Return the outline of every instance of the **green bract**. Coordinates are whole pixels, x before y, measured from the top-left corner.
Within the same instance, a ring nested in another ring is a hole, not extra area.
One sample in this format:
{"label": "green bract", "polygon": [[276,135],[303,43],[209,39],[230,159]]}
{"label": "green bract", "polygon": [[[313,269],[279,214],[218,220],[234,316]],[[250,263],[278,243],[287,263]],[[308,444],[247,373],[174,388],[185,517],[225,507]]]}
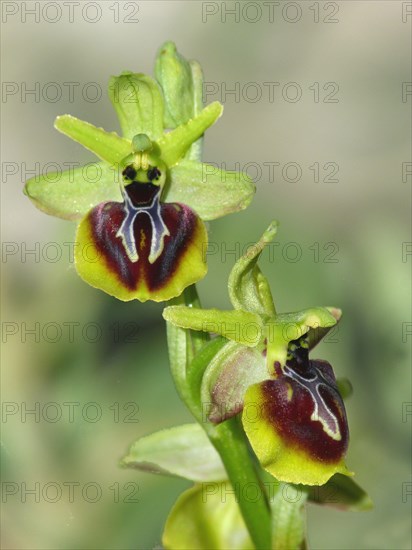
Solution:
{"label": "green bract", "polygon": [[[222,461],[199,424],[187,424],[158,432],[142,438],[133,444],[128,454],[122,461],[123,466],[166,475],[180,476],[195,482],[193,487],[183,492],[177,500],[168,516],[163,536],[163,546],[169,550],[194,549],[254,549],[239,509],[237,494],[230,485]],[[268,496],[272,521],[272,550],[301,549],[305,539],[305,527],[302,512],[306,501],[334,506],[341,509],[368,510],[372,505],[368,496],[352,479],[336,474],[325,486],[315,491],[308,487],[284,484],[268,476],[259,486],[245,485],[243,491],[245,497],[255,503],[258,493],[265,492]]]}
{"label": "green bract", "polygon": [[243,425],[250,442],[262,465],[280,481],[310,485],[322,485],[336,473],[350,475],[343,461],[348,443],[348,432],[345,410],[331,366],[325,361],[309,361],[308,353],[340,319],[341,313],[337,308],[317,307],[293,313],[276,314],[268,282],[259,269],[257,261],[265,245],[275,237],[278,225],[274,221],[258,241],[234,266],[229,279],[229,294],[234,307],[233,311],[204,310],[179,306],[167,307],[164,312],[165,319],[180,327],[219,334],[230,341],[218,350],[204,371],[200,384],[199,396],[203,409],[207,408],[209,421],[216,423],[222,422],[242,411]]}
{"label": "green bract", "polygon": [[205,432],[199,424],[188,424],[163,430],[142,438],[133,444],[128,454],[122,461],[122,465],[156,473],[162,473],[182,477],[197,482],[217,481],[226,479],[226,473],[218,454],[209,441]]}
{"label": "green bract", "polygon": [[163,301],[180,295],[183,289],[201,279],[206,273],[207,232],[202,220],[210,220],[244,209],[251,201],[256,188],[248,175],[222,170],[200,161],[200,141],[204,133],[221,116],[223,108],[217,101],[203,108],[201,98],[202,76],[199,66],[182,58],[172,43],[166,43],[160,51],[156,66],[157,81],[144,74],[125,72],[109,81],[109,96],[118,116],[123,137],[68,115],[56,117],[55,128],[98,156],[98,162],[64,172],[37,176],[26,181],[25,192],[38,208],[50,214],[69,220],[80,220],[75,243],[75,264],[80,276],[92,285],[122,300],[133,299]]}

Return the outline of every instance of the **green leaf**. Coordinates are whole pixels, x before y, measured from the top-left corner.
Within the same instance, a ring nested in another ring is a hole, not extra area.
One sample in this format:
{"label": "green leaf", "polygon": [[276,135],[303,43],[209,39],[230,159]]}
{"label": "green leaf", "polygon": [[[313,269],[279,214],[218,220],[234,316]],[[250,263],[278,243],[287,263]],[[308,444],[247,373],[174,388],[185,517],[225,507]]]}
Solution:
{"label": "green leaf", "polygon": [[49,214],[69,220],[78,220],[84,217],[89,210],[98,204],[107,201],[123,201],[119,184],[116,180],[118,176],[116,171],[105,163],[93,163],[79,168],[58,173],[52,173],[42,176],[36,176],[27,181],[24,189],[25,193],[39,209]]}
{"label": "green leaf", "polygon": [[114,132],[109,133],[104,130],[70,115],[63,115],[57,117],[55,121],[55,128],[92,152],[102,160],[108,163],[117,165],[126,156],[131,153],[131,141],[120,137]]}
{"label": "green leaf", "polygon": [[257,243],[248,249],[246,253],[237,261],[230,274],[228,284],[230,299],[235,309],[242,309],[262,315],[266,315],[272,317],[275,315],[275,309],[269,285],[267,280],[263,275],[258,267],[257,262],[265,246],[273,240],[277,232],[277,223],[275,220],[268,228]]}
{"label": "green leaf", "polygon": [[272,550],[300,550],[303,546],[305,539],[305,527],[304,506],[307,496],[306,492],[298,489],[288,484],[282,483],[270,502],[272,514]]}
{"label": "green leaf", "polygon": [[196,117],[189,120],[186,124],[178,126],[177,128],[166,134],[157,142],[160,149],[162,159],[169,168],[178,163],[184,156],[194,142],[201,137],[206,130],[220,117],[223,111],[223,106],[218,102],[213,102],[202,110]]}
{"label": "green leaf", "polygon": [[190,480],[202,482],[224,480],[227,476],[219,455],[209,440],[205,432],[199,424],[189,424],[162,430],[140,439],[132,445],[128,454],[122,461],[122,465],[146,471],[176,475]]}
{"label": "green leaf", "polygon": [[194,161],[184,160],[170,170],[170,182],[165,191],[164,199],[168,202],[181,202],[191,207],[204,220],[211,220],[245,209],[252,201],[255,191],[255,185],[248,175],[243,173],[221,170],[214,166]]}
{"label": "green leaf", "polygon": [[164,108],[162,96],[159,86],[152,78],[144,74],[125,71],[119,76],[111,77],[108,91],[110,99],[117,113],[124,136],[130,140],[137,134],[147,134],[149,138],[155,141],[162,137],[163,131],[163,118]]}
{"label": "green leaf", "polygon": [[234,342],[228,342],[213,358],[206,370],[202,382],[201,394],[203,410],[207,415],[210,421],[216,423],[221,422],[239,413],[243,408],[244,396],[249,386],[267,379],[268,375],[265,359],[260,351],[255,348],[248,348]]}
{"label": "green leaf", "polygon": [[219,334],[224,337],[249,347],[254,347],[261,341],[263,333],[263,324],[259,316],[249,312],[239,311],[225,311],[214,309],[199,309],[182,306],[171,306],[166,308],[163,313],[163,317],[168,321],[182,328]]}
{"label": "green leaf", "polygon": [[373,502],[365,491],[354,481],[351,478],[341,474],[336,474],[325,484],[318,487],[307,487],[309,501],[317,504],[328,505],[342,510],[359,511],[367,511],[373,509]]}
{"label": "green leaf", "polygon": [[247,531],[230,484],[226,483],[207,483],[200,485],[196,485],[182,494],[175,503],[166,522],[162,543],[166,550],[229,550],[253,550],[254,546]]}
{"label": "green leaf", "polygon": [[162,88],[165,106],[164,120],[166,128],[175,128],[179,125],[185,123],[195,115],[194,106],[194,88],[191,67],[188,61],[178,53],[175,44],[169,41],[164,44],[158,52],[155,64],[155,75],[157,80]]}

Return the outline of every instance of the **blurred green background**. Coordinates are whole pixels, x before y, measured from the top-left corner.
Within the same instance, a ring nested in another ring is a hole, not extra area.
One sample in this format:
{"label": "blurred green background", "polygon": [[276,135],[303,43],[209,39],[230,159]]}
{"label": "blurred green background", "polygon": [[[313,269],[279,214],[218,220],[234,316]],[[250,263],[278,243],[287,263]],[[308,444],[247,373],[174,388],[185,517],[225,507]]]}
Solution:
{"label": "blurred green background", "polygon": [[43,2],[2,2],[2,217],[3,259],[2,451],[3,511],[2,547],[6,549],[151,549],[159,546],[166,513],[188,482],[120,469],[117,462],[137,437],[191,419],[177,398],[168,369],[165,329],[159,304],[120,303],[78,279],[69,252],[76,225],[44,215],[22,194],[23,181],[35,174],[68,163],[95,161],[92,155],[52,129],[55,115],[69,113],[112,131],[120,128],[105,92],[109,76],[127,69],[151,74],[156,53],[164,40],[174,40],[183,56],[199,60],[205,73],[207,101],[220,100],[225,104],[225,115],[206,135],[204,159],[230,169],[246,169],[257,181],[257,195],[249,210],[210,224],[209,275],[198,287],[205,307],[228,307],[226,277],[245,244],[255,241],[273,218],[280,220],[278,243],[265,251],[262,262],[280,312],[317,305],[337,305],[345,312],[338,331],[315,352],[332,363],[338,376],[349,376],[355,392],[346,404],[352,434],[347,464],[376,503],[373,512],[354,514],[313,506],[308,509],[308,538],[312,549],[410,549],[410,433],[411,429],[410,310],[411,239],[410,234],[411,177],[402,173],[410,168],[410,118],[412,98],[405,83],[410,81],[410,21],[403,1],[295,2],[83,2],[81,6]]}

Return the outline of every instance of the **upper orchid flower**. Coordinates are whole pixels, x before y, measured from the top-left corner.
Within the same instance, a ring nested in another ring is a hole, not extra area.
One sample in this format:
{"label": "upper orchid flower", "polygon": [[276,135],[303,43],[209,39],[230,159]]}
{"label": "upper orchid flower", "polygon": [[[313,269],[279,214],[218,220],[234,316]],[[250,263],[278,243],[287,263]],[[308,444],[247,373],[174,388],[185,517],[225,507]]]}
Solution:
{"label": "upper orchid flower", "polygon": [[263,467],[281,481],[309,485],[322,485],[336,473],[350,475],[343,461],[348,447],[348,430],[345,409],[331,365],[325,361],[309,359],[309,352],[339,320],[341,313],[337,308],[314,308],[294,313],[276,314],[268,283],[257,265],[257,261],[265,245],[273,239],[277,230],[276,224],[272,224],[257,243],[235,264],[229,279],[229,293],[235,311],[203,310],[178,306],[166,307],[164,314],[165,319],[181,327],[217,333],[229,340],[213,358],[205,370],[200,387],[200,400],[210,422],[219,423],[241,412],[243,426],[253,448]]}
{"label": "upper orchid flower", "polygon": [[[203,220],[211,220],[245,208],[254,196],[254,184],[247,175],[224,171],[199,161],[199,143],[205,131],[221,116],[223,108],[217,101],[202,109],[201,104],[202,75],[196,62],[187,62],[178,55],[173,44],[169,43],[160,51],[156,67],[159,83],[146,75],[127,72],[112,78],[109,84],[109,96],[117,112],[123,133],[121,137],[68,115],[57,117],[55,128],[96,154],[102,162],[62,172],[37,176],[27,181],[25,191],[38,208],[50,214],[71,220],[80,220],[75,240],[75,265],[80,276],[90,284],[124,301],[132,299],[162,301],[178,296],[185,288],[201,279],[206,273],[207,232]],[[171,108],[177,102],[169,100],[177,91],[182,99],[182,109]]]}

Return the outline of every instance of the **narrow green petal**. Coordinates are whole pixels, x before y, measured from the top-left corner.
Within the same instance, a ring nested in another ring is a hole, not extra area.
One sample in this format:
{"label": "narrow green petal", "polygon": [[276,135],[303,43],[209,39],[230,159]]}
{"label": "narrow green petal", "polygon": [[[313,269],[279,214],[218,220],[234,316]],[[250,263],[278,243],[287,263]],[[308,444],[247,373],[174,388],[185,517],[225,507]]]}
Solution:
{"label": "narrow green petal", "polygon": [[209,440],[200,424],[186,424],[157,432],[139,439],[132,445],[128,454],[121,462],[126,467],[139,469],[145,471],[175,475],[194,481],[202,482],[223,480],[227,477],[224,467],[219,455]]}
{"label": "narrow green petal", "polygon": [[69,220],[78,220],[84,217],[88,211],[101,202],[110,201],[122,202],[122,197],[119,184],[116,180],[119,175],[106,163],[101,162],[87,165],[75,169],[57,173],[51,173],[44,176],[36,176],[28,180],[23,191],[39,209],[49,214]]}
{"label": "narrow green petal", "polygon": [[183,306],[171,306],[164,309],[163,316],[165,319],[182,328],[214,333],[218,334],[239,343],[249,347],[254,347],[262,340],[263,330],[263,325],[260,317],[249,312],[237,311],[225,311],[214,309],[207,310],[191,308]]}
{"label": "narrow green petal", "polygon": [[358,511],[367,511],[373,509],[373,503],[371,499],[367,494],[353,479],[341,474],[335,474],[326,484],[319,487],[308,487],[308,501],[318,504],[327,505],[343,510]]}
{"label": "narrow green petal", "polygon": [[162,540],[163,545],[166,550],[253,550],[254,546],[250,538],[238,506],[234,492],[229,482],[217,483],[210,482],[195,486],[181,494],[172,509],[167,519]]}
{"label": "narrow green petal", "polygon": [[170,185],[168,185],[164,195],[164,200],[171,202],[182,202],[194,209],[203,220],[211,220],[245,209],[252,201],[255,191],[255,185],[247,174],[238,172],[221,170],[214,166],[194,161],[184,160],[170,170]]}
{"label": "narrow green petal", "polygon": [[223,106],[218,102],[213,102],[202,110],[196,117],[189,120],[186,124],[178,126],[176,129],[164,135],[158,142],[160,149],[162,159],[169,168],[179,162],[184,156],[194,142],[201,137],[204,133],[221,115],[223,111]]}
{"label": "narrow green petal", "polygon": [[214,356],[204,374],[201,391],[204,417],[215,423],[221,422],[239,413],[243,408],[244,397],[247,389],[250,385],[260,382],[268,377],[263,350],[245,347],[235,342],[227,342],[225,346]]}
{"label": "narrow green petal", "polygon": [[149,76],[139,73],[134,73],[126,71],[119,76],[111,77],[108,91],[110,99],[117,113],[124,137],[131,139],[137,134],[141,133],[146,134],[154,141],[158,140],[163,134],[163,118],[164,108],[162,95],[158,84]]}
{"label": "narrow green petal", "polygon": [[271,293],[268,281],[263,275],[258,267],[257,262],[265,246],[273,240],[277,232],[277,223],[275,220],[264,233],[256,245],[251,246],[243,256],[237,261],[230,274],[228,284],[230,299],[235,309],[242,309],[263,315],[274,316],[275,310]]}
{"label": "narrow green petal", "polygon": [[55,128],[75,141],[79,143],[92,152],[102,160],[110,164],[117,164],[125,157],[131,153],[131,144],[129,140],[120,137],[114,132],[109,133],[104,130],[70,115],[63,115],[57,117],[55,121]]}
{"label": "narrow green petal", "polygon": [[307,492],[295,488],[291,485],[282,483],[274,496],[270,501],[272,516],[272,550],[301,550],[304,546],[306,527],[304,506],[307,498]]}

